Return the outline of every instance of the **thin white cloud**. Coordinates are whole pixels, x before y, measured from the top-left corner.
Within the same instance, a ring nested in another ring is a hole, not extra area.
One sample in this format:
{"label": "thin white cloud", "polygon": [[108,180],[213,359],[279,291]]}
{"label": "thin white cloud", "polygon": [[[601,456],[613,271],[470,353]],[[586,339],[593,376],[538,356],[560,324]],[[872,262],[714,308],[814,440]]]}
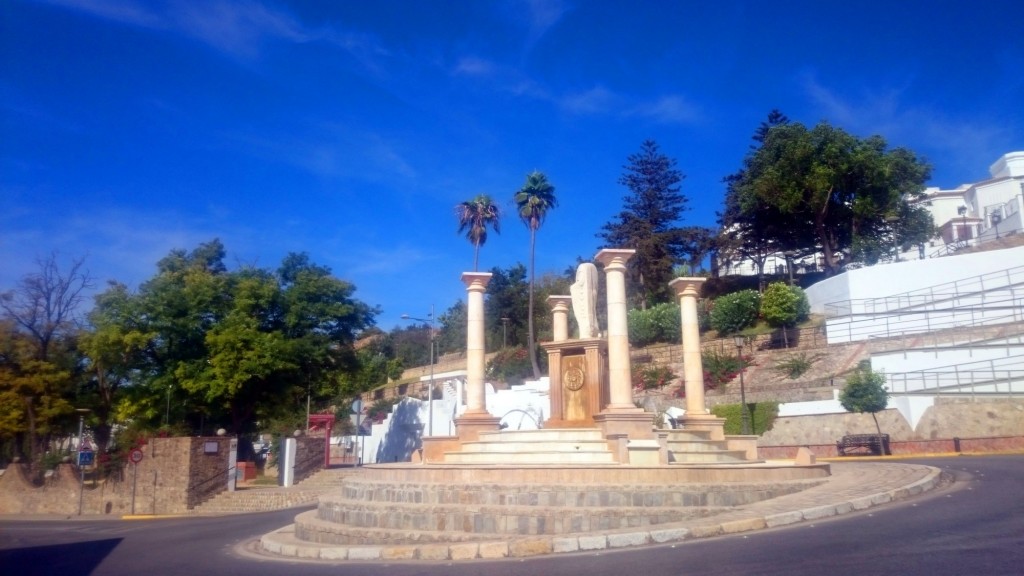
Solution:
{"label": "thin white cloud", "polygon": [[567,95],[561,99],[560,104],[563,109],[573,114],[586,115],[604,114],[613,112],[620,106],[621,98],[603,86],[597,86],[586,91]]}
{"label": "thin white cloud", "polygon": [[[842,95],[809,76],[802,82],[812,105],[817,106],[819,117],[812,122],[823,120],[860,136],[881,135],[892,146],[906,146],[926,156],[936,165],[942,164],[963,171],[979,172],[978,178],[986,177],[984,169],[1006,151],[1003,147],[1013,140],[1005,124],[988,118],[952,118],[946,112],[925,106],[908,105],[902,97],[905,89],[862,90],[853,98]],[[945,182],[938,185],[951,186],[961,183]]]}
{"label": "thin white cloud", "polygon": [[127,0],[120,2],[109,2],[102,0],[41,0],[51,4],[88,14],[94,17],[134,26],[184,35],[231,56],[249,58],[257,56],[264,45],[272,41],[293,43],[324,42],[340,47],[365,64],[373,67],[372,58],[387,53],[373,38],[365,34],[326,27],[317,28],[309,27],[286,11],[255,1],[207,0],[200,2],[189,0],[169,0],[155,1]]}
{"label": "thin white cloud", "polygon": [[630,116],[642,117],[666,124],[691,123],[702,119],[699,109],[680,96],[673,95],[671,96],[664,96],[650,102],[642,102],[629,109],[626,114]]}
{"label": "thin white cloud", "polygon": [[482,58],[470,56],[466,56],[459,59],[452,71],[453,75],[478,76],[487,76],[495,73],[496,67],[494,63]]}

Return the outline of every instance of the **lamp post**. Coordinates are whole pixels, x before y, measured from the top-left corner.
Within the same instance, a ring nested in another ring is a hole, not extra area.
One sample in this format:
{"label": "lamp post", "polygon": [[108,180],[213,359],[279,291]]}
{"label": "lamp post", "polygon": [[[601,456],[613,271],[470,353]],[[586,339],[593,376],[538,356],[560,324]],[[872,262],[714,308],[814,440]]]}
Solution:
{"label": "lamp post", "polygon": [[84,408],[80,408],[75,410],[79,415],[78,443],[76,457],[76,462],[79,468],[80,474],[80,493],[78,515],[82,516],[84,493],[84,467],[81,461],[81,456],[83,444],[84,420],[84,416],[92,410]]}
{"label": "lamp post", "polygon": [[406,314],[402,314],[401,318],[407,320],[412,320],[427,323],[429,326],[429,336],[428,340],[430,348],[429,354],[430,364],[430,378],[428,388],[428,431],[427,436],[433,436],[433,407],[434,369],[434,307],[432,304],[427,319],[416,318]]}
{"label": "lamp post", "polygon": [[507,347],[507,329],[508,323],[510,319],[507,317],[503,317],[501,318],[503,325],[503,349]]}
{"label": "lamp post", "polygon": [[995,230],[996,240],[1000,239],[998,228],[998,226],[1002,219],[1000,212],[993,212],[990,216],[991,221],[993,226]]}
{"label": "lamp post", "polygon": [[789,279],[789,283],[791,286],[794,284],[793,269],[793,264],[792,262],[797,253],[793,251],[784,251],[783,254],[786,260],[787,268]]}
{"label": "lamp post", "polygon": [[746,342],[746,337],[736,335],[733,339],[737,349],[737,358],[741,364],[739,373],[740,377],[741,407],[741,431],[743,435],[749,435],[751,431],[749,413],[745,397],[745,388],[742,361],[742,350]]}

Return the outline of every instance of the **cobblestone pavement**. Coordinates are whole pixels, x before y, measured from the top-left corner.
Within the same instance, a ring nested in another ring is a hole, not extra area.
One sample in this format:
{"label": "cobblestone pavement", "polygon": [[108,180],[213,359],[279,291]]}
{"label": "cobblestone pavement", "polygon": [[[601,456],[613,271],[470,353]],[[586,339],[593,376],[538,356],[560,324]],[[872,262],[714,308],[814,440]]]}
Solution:
{"label": "cobblestone pavement", "polygon": [[899,462],[875,461],[871,462],[832,462],[832,475],[827,482],[797,493],[738,507],[710,517],[619,531],[521,537],[492,541],[410,544],[386,546],[318,544],[297,539],[291,525],[263,536],[256,547],[261,553],[282,558],[334,561],[458,560],[515,557],[640,546],[716,536],[782,526],[854,512],[910,497],[936,487],[944,480],[938,468]]}

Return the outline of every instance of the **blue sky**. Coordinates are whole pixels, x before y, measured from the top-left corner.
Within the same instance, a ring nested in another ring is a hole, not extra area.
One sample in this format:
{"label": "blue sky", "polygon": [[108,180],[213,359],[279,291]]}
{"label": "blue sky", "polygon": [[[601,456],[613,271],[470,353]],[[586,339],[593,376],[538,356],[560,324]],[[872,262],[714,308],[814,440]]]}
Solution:
{"label": "blue sky", "polygon": [[808,125],[824,120],[860,136],[880,134],[893,146],[908,146],[935,165],[931,185],[949,187],[986,178],[988,166],[1004,153],[1024,149],[1024,42],[1015,1],[712,2],[678,1],[442,1],[8,0],[0,4],[0,290],[12,288],[39,255],[85,256],[96,280],[116,279],[134,287],[152,276],[162,255],[218,237],[227,245],[229,263],[274,267],[290,251],[303,251],[357,286],[357,297],[383,309],[377,323],[386,330],[401,323],[400,314],[425,315],[433,304],[439,314],[465,294],[459,275],[472,267],[472,246],[457,233],[453,206],[482,192],[494,196],[505,210],[501,235],[492,234],[481,251],[481,270],[528,262],[528,231],[516,217],[510,198],[534,168],[547,173],[560,202],[538,234],[538,272],[557,272],[597,251],[599,227],[620,211],[624,189],[616,182],[628,155],[653,138],[687,176],[681,187],[692,207],[681,224],[713,226],[725,190],[720,180],[740,166],[752,133],[773,107]]}

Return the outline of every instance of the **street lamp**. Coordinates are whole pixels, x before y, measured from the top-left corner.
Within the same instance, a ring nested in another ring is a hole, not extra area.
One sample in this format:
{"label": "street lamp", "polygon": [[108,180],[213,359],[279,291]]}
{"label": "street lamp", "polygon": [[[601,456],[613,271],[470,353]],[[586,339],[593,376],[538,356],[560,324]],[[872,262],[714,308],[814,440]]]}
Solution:
{"label": "street lamp", "polygon": [[998,226],[1002,219],[1001,213],[997,212],[993,212],[990,216],[991,221],[995,230],[996,240],[1000,238],[998,230]]}
{"label": "street lamp", "polygon": [[503,349],[507,347],[507,328],[510,318],[506,317],[501,318],[503,325]]}
{"label": "street lamp", "polygon": [[784,251],[783,254],[786,260],[787,267],[789,278],[789,283],[791,286],[794,284],[793,273],[793,264],[792,262],[796,255],[796,251]]}
{"label": "street lamp", "polygon": [[76,463],[79,468],[80,474],[80,493],[78,515],[81,516],[83,509],[84,487],[84,468],[81,456],[83,444],[84,420],[84,416],[92,410],[85,408],[80,408],[75,410],[79,415],[78,443],[76,457]]}
{"label": "street lamp", "polygon": [[737,349],[737,358],[740,364],[740,369],[739,373],[740,377],[741,407],[741,426],[743,435],[749,435],[751,431],[749,413],[745,397],[744,370],[742,364],[742,350],[746,342],[746,338],[738,335],[733,338]]}
{"label": "street lamp", "polygon": [[412,317],[407,314],[402,314],[401,318],[407,320],[412,320],[429,324],[429,336],[428,340],[430,348],[429,356],[430,360],[430,378],[428,388],[428,431],[427,436],[432,436],[433,409],[434,367],[434,307],[432,304],[427,319],[423,319]]}

